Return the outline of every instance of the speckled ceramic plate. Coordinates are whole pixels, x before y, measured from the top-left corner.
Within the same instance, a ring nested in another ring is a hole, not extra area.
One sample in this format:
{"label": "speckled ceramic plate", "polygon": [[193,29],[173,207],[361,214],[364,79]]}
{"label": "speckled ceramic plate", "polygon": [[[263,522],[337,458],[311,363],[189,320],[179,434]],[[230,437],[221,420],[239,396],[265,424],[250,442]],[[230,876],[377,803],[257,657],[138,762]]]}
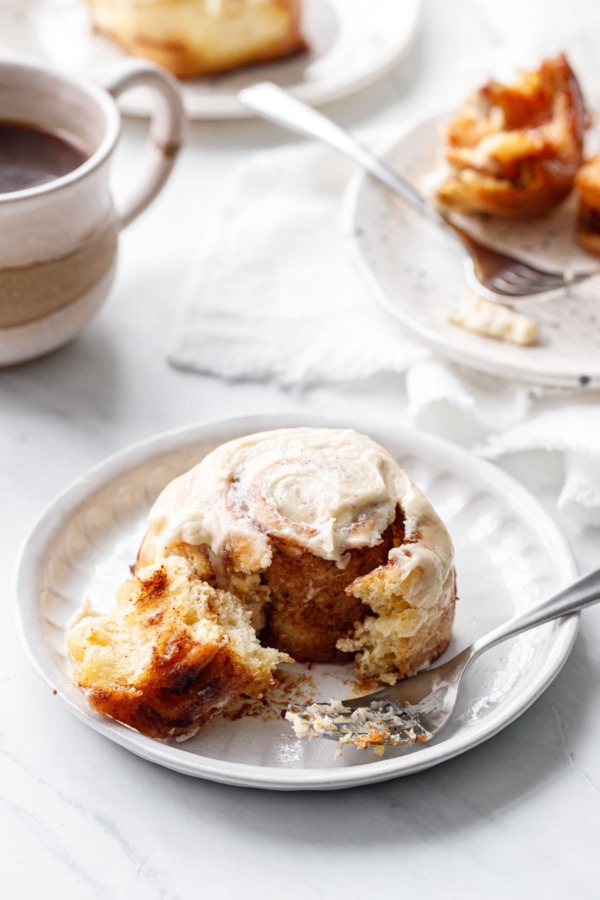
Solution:
{"label": "speckled ceramic plate", "polygon": [[450,653],[454,653],[507,618],[537,602],[575,577],[574,561],[563,536],[535,500],[503,472],[449,444],[400,427],[370,427],[365,424],[275,417],[239,419],[188,427],[153,438],[117,454],[75,482],[46,512],[26,542],[17,571],[17,619],[25,648],[36,669],[84,723],[138,755],[185,774],[236,785],[276,789],[333,789],[381,781],[425,769],[471,748],[495,734],[527,709],[554,678],[569,654],[577,629],[577,618],[564,619],[533,630],[484,654],[467,673],[454,720],[431,743],[389,750],[383,758],[350,747],[336,760],[332,742],[298,740],[279,712],[290,698],[341,699],[349,692],[349,671],[345,667],[296,667],[286,675],[285,690],[258,716],[216,720],[201,729],[193,739],[183,743],[155,741],[93,712],[81,691],[71,683],[65,651],[65,628],[86,595],[99,610],[109,608],[117,585],[129,575],[150,505],[167,482],[191,466],[219,443],[258,430],[305,424],[354,427],[367,432],[386,446],[433,502],[448,526],[455,544],[460,598]]}
{"label": "speckled ceramic plate", "polygon": [[[600,387],[600,275],[551,300],[519,304],[519,311],[534,318],[541,326],[540,346],[521,347],[473,334],[449,323],[445,316],[458,306],[466,291],[460,255],[442,233],[421,218],[370,176],[358,173],[348,187],[343,226],[350,245],[382,305],[416,337],[448,360],[503,377],[556,387]],[[574,241],[575,202],[573,197],[547,217],[528,222],[485,221],[475,216],[460,220],[464,227],[491,241],[492,245],[552,268],[581,270],[598,269],[598,261],[583,252]],[[430,193],[439,164],[441,126],[449,115],[431,117],[409,126],[381,155],[426,193]],[[588,135],[589,149],[599,145],[598,134]]]}
{"label": "speckled ceramic plate", "polygon": [[[304,0],[303,30],[310,47],[308,53],[273,64],[254,67],[218,77],[183,81],[182,85],[186,109],[190,118],[201,120],[246,118],[251,114],[236,101],[238,91],[258,81],[272,81],[292,91],[305,102],[316,105],[339,99],[371,83],[386,73],[408,50],[416,33],[421,0],[372,0],[367,4],[362,0]],[[10,53],[42,60],[72,73],[89,75],[103,65],[124,55],[122,51],[108,39],[91,31],[89,10],[84,0],[0,0],[0,53]],[[153,98],[143,88],[129,93],[120,101],[123,111],[132,116],[148,116]]]}

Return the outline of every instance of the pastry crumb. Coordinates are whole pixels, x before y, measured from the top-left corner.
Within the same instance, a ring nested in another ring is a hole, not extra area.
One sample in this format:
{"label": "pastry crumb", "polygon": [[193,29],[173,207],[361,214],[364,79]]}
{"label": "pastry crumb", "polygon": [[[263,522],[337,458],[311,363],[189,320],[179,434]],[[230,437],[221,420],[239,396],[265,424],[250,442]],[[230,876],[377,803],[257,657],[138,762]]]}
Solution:
{"label": "pastry crumb", "polygon": [[474,291],[469,291],[465,296],[459,310],[446,316],[447,320],[452,324],[482,336],[511,343],[520,346],[530,347],[539,344],[540,336],[539,324],[528,316],[516,312],[507,306],[487,300],[479,296]]}

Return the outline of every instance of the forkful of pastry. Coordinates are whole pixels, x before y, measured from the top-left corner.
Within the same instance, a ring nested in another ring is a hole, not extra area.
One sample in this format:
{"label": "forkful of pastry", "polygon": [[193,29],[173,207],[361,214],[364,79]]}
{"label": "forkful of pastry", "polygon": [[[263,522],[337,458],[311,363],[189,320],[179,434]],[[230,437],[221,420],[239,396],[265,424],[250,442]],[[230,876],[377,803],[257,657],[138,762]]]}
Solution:
{"label": "forkful of pastry", "polygon": [[[531,262],[523,256],[500,251],[463,227],[465,215],[482,215],[512,220],[529,219],[548,213],[569,196],[583,163],[583,142],[586,119],[582,95],[576,78],[564,54],[544,61],[538,70],[522,72],[516,84],[508,86],[492,80],[469,98],[447,128],[445,157],[450,172],[438,191],[435,206],[405,178],[332,121],[272,83],[257,84],[238,93],[241,104],[267,120],[300,134],[323,141],[353,160],[449,237],[462,256],[464,273],[468,286],[484,299],[510,306],[526,301],[547,299],[599,273],[600,267],[583,271],[558,270]],[[600,209],[597,246],[600,251]],[[582,235],[581,216],[577,235]],[[458,224],[453,213],[463,217]],[[581,242],[588,250],[591,244]]]}

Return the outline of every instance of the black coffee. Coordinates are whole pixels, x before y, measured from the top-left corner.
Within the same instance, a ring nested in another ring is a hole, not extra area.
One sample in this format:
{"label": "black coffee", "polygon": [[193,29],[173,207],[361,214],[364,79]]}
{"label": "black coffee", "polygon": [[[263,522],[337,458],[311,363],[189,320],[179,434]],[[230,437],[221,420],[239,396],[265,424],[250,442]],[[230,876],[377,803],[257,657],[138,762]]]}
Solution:
{"label": "black coffee", "polygon": [[50,182],[73,171],[85,162],[88,156],[76,140],[69,135],[24,122],[0,120],[0,194],[13,192],[30,188]]}

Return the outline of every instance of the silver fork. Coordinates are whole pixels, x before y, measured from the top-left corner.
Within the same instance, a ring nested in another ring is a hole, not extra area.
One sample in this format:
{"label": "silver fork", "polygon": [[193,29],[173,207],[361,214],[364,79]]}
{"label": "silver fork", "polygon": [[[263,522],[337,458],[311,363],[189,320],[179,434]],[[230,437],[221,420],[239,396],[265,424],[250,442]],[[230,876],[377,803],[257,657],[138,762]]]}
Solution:
{"label": "silver fork", "polygon": [[527,630],[576,612],[600,600],[600,569],[586,575],[537,606],[509,620],[476,641],[449,661],[404,680],[391,687],[386,687],[365,696],[337,702],[298,705],[290,704],[286,717],[293,723],[298,735],[311,737],[319,736],[344,743],[353,743],[360,747],[391,745],[426,741],[441,730],[452,716],[463,676],[475,659],[488,649]]}
{"label": "silver fork", "polygon": [[406,180],[382,160],[378,158],[332,121],[272,83],[262,83],[240,91],[238,98],[242,105],[268,120],[297,133],[321,140],[355,161],[402,199],[431,223],[444,231],[461,250],[465,275],[468,285],[481,296],[494,302],[511,305],[536,295],[541,300],[599,273],[600,269],[577,273],[552,272],[493,249],[477,240],[431,206],[423,196]]}

